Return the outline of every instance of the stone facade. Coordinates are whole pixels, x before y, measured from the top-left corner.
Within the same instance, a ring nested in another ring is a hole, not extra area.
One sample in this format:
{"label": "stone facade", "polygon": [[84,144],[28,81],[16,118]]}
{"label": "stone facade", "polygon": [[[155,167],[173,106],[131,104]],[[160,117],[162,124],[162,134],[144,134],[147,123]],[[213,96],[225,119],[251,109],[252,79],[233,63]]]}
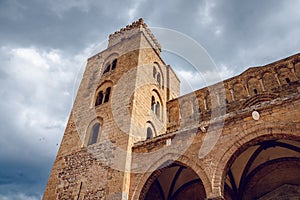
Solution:
{"label": "stone facade", "polygon": [[[300,53],[264,66],[250,68],[241,74],[224,81],[179,97],[180,81],[170,66],[165,64],[160,55],[161,47],[145,23],[141,19],[109,36],[109,43],[107,49],[89,58],[57,156],[53,166],[43,199],[197,199],[266,199],[292,197],[299,195],[300,176]],[[286,190],[286,195],[282,195],[282,190]]]}

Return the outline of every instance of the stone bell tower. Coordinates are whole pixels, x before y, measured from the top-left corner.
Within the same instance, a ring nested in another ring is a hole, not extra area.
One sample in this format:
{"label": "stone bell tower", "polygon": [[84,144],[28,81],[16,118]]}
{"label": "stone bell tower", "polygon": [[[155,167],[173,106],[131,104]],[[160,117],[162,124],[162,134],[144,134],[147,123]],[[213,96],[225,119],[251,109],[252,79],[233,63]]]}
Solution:
{"label": "stone bell tower", "polygon": [[139,20],[110,35],[107,49],[89,58],[70,116],[56,159],[53,166],[43,199],[127,199],[129,194],[132,145],[136,142],[157,136],[166,132],[167,117],[166,108],[166,102],[172,98],[179,96],[179,80],[171,68],[160,58],[161,47],[143,20]]}

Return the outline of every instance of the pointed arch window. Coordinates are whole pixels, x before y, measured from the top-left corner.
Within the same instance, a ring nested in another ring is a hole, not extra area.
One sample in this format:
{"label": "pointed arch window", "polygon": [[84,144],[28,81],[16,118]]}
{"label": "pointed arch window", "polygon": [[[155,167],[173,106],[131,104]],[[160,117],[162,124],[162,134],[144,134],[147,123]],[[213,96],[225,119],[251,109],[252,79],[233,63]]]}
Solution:
{"label": "pointed arch window", "polygon": [[97,106],[101,104],[102,104],[103,100],[103,98],[104,96],[102,91],[101,90],[98,94],[96,101],[95,106]]}
{"label": "pointed arch window", "polygon": [[148,126],[147,131],[146,139],[149,139],[153,137],[153,132],[151,128],[149,127]]}
{"label": "pointed arch window", "polygon": [[154,62],[153,71],[153,78],[155,79],[159,86],[162,86],[163,84],[163,77],[161,73],[163,72],[161,70],[158,63],[156,62]]}
{"label": "pointed arch window", "polygon": [[253,89],[254,94],[258,94],[258,93],[257,89]]}
{"label": "pointed arch window", "polygon": [[111,87],[108,87],[105,92],[105,94],[104,103],[108,102],[110,97]]}
{"label": "pointed arch window", "polygon": [[155,113],[159,118],[160,116],[160,104],[161,103],[157,102],[155,108]]}
{"label": "pointed arch window", "polygon": [[110,71],[110,63],[106,63],[105,68],[103,73],[106,73]]}
{"label": "pointed arch window", "polygon": [[111,92],[111,86],[108,85],[107,84],[105,88],[105,86],[101,88],[103,89],[100,88],[100,90],[97,95],[97,97],[95,101],[95,106],[97,106],[108,102],[110,98]]}
{"label": "pointed arch window", "polygon": [[153,67],[153,78],[155,79],[156,78],[156,74],[157,72],[155,67]]}
{"label": "pointed arch window", "polygon": [[154,111],[155,111],[155,98],[156,97],[152,96],[151,103],[151,110]]}
{"label": "pointed arch window", "polygon": [[156,136],[156,132],[155,127],[154,127],[152,122],[151,121],[147,121],[145,125],[145,127],[147,127],[145,131],[146,131],[145,134],[146,137],[144,138],[148,139],[152,138]]}
{"label": "pointed arch window", "polygon": [[88,141],[88,145],[91,145],[97,143],[97,141],[100,129],[100,125],[101,124],[98,123],[94,124],[91,130],[91,133]]}
{"label": "pointed arch window", "polygon": [[114,70],[116,68],[117,64],[117,59],[115,59],[113,60],[111,65],[112,65],[111,69]]}
{"label": "pointed arch window", "polygon": [[112,70],[114,70],[117,66],[117,58],[113,59],[112,61],[108,61],[105,65],[105,67],[103,73],[103,74],[107,73]]}
{"label": "pointed arch window", "polygon": [[151,98],[151,109],[154,114],[160,119],[162,118],[162,104],[160,99],[156,92],[155,92]]}
{"label": "pointed arch window", "polygon": [[161,84],[161,77],[160,73],[157,73],[157,81],[160,86]]}

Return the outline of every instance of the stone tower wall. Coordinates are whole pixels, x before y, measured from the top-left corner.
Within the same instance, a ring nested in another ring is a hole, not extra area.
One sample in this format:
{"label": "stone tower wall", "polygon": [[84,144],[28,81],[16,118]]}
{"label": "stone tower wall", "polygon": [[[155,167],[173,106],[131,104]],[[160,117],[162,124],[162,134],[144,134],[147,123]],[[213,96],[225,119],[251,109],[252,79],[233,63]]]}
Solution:
{"label": "stone tower wall", "polygon": [[[145,139],[146,135],[145,124],[149,122],[158,130],[157,135],[166,132],[166,108],[167,94],[170,90],[165,86],[168,81],[166,76],[167,68],[159,56],[160,46],[141,19],[130,26],[110,36],[108,48],[88,59],[87,65],[71,112],[69,121],[45,191],[43,199],[117,199],[126,198],[128,194],[130,177],[128,173],[131,163],[131,148],[133,143]],[[161,118],[157,117],[151,110],[151,99],[154,89],[161,100]],[[100,91],[104,91],[111,86],[111,92],[109,101],[95,107],[97,96]],[[95,123],[100,123],[100,129],[96,144],[88,145],[88,141],[91,136],[92,128]],[[155,62],[161,76],[161,86],[153,76],[153,68]],[[106,63],[112,62],[117,57],[117,64],[116,68],[105,73]]]}

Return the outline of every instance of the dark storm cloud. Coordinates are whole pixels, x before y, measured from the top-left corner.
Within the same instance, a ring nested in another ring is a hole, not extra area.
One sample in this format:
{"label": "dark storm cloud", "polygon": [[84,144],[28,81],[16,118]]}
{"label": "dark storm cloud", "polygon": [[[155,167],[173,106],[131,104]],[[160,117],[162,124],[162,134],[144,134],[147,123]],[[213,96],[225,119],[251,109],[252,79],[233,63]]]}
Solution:
{"label": "dark storm cloud", "polygon": [[35,197],[39,199],[45,186],[58,145],[61,139],[66,120],[71,104],[71,96],[66,93],[72,89],[74,77],[73,69],[69,67],[74,63],[64,60],[61,52],[57,51],[42,51],[35,48],[0,48],[1,60],[0,58],[1,74],[0,83],[1,87],[0,94],[0,119],[1,123],[0,130],[1,135],[0,146],[0,199],[31,199]]}
{"label": "dark storm cloud", "polygon": [[[56,1],[42,1],[30,0],[26,1],[14,0],[5,0],[0,2],[0,22],[1,26],[0,39],[0,45],[17,45],[28,46],[32,45],[53,48],[64,49],[71,52],[81,50],[87,45],[107,36],[107,29],[110,32],[115,31],[128,22],[123,16],[128,15],[127,11],[131,5],[130,1],[80,1]],[[105,27],[105,32],[102,28]]]}

